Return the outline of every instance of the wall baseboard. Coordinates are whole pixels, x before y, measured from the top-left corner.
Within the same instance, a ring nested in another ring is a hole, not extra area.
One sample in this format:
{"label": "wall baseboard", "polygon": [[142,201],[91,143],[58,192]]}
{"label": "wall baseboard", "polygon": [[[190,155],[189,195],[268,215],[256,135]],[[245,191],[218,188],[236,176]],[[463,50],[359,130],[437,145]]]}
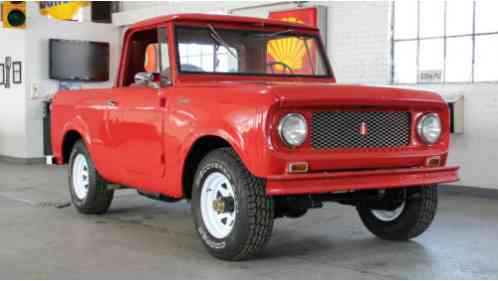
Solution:
{"label": "wall baseboard", "polygon": [[485,188],[454,185],[440,185],[438,188],[441,193],[452,195],[461,196],[470,196],[484,198],[498,199],[498,189]]}
{"label": "wall baseboard", "polygon": [[47,161],[46,160],[43,156],[43,158],[22,158],[0,155],[0,161],[3,162],[17,164],[43,164]]}

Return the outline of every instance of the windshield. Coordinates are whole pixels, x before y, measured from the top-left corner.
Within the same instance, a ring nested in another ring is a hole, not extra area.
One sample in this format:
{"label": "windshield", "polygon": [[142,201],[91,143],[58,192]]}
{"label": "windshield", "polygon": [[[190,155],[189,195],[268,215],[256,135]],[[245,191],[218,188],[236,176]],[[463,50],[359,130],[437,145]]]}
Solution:
{"label": "windshield", "polygon": [[318,38],[314,36],[298,33],[292,30],[285,30],[274,32],[265,32],[250,30],[233,30],[214,28],[211,24],[206,27],[176,27],[176,34],[178,57],[180,72],[189,73],[241,74],[246,75],[330,77],[332,76],[328,68]]}

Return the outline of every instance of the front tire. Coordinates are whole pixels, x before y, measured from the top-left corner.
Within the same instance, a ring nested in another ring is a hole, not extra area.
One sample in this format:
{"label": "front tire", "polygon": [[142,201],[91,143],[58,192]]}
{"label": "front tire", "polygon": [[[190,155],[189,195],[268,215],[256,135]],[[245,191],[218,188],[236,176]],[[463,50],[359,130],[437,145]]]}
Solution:
{"label": "front tire", "polygon": [[235,152],[229,148],[222,148],[210,152],[201,162],[195,175],[192,198],[192,213],[195,225],[201,239],[210,254],[218,258],[226,260],[241,260],[248,259],[258,254],[264,247],[270,239],[273,227],[274,206],[272,197],[266,196],[265,181],[251,175]]}
{"label": "front tire", "polygon": [[77,141],[74,146],[70,156],[68,173],[69,175],[69,187],[72,203],[80,213],[89,214],[104,214],[108,209],[113,199],[114,191],[107,189],[107,184],[98,173],[87,149],[85,145],[82,141]]}
{"label": "front tire", "polygon": [[[356,206],[363,223],[369,231],[381,239],[399,241],[405,241],[417,237],[427,230],[431,224],[436,214],[438,199],[438,195],[436,186],[424,186],[420,187],[407,188],[402,190],[395,190],[387,191],[385,200],[399,200],[399,192],[403,192],[402,200],[397,203],[395,208],[381,210],[372,208],[370,202],[362,202]],[[391,202],[384,202],[384,205],[392,205]],[[390,196],[390,194],[396,194],[396,196]]]}

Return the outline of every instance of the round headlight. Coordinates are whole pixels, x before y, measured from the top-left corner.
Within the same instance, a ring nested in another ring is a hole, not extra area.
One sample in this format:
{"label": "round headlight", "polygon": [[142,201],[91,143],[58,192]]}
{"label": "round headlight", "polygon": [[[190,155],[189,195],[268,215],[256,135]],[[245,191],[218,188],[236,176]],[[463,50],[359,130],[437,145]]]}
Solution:
{"label": "round headlight", "polygon": [[432,144],[436,143],[439,139],[441,135],[442,131],[442,127],[440,119],[438,115],[434,113],[430,113],[423,116],[419,121],[417,127],[417,131],[419,136],[424,143],[428,144]]}
{"label": "round headlight", "polygon": [[304,143],[308,133],[307,123],[305,118],[300,114],[295,113],[291,113],[284,116],[280,121],[278,127],[278,132],[282,140],[286,145],[294,147],[300,146]]}

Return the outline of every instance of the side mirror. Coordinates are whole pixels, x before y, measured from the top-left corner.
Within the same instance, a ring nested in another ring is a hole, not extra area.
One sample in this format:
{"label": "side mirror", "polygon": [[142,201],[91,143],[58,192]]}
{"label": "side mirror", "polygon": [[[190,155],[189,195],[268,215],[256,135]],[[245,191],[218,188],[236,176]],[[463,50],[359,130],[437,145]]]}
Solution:
{"label": "side mirror", "polygon": [[144,72],[139,72],[134,76],[135,84],[147,86],[152,88],[157,89],[159,88],[159,84],[158,83],[154,81],[155,76],[154,73]]}

